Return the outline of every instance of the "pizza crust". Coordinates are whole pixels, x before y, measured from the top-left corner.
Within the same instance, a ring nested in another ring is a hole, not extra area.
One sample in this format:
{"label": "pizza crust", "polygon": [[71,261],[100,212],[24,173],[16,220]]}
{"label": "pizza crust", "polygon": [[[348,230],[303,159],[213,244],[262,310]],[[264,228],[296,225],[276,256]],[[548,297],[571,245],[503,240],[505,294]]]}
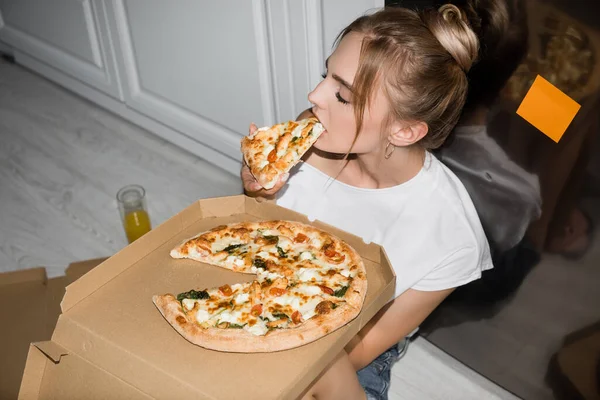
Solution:
{"label": "pizza crust", "polygon": [[285,329],[275,329],[262,336],[256,336],[242,329],[202,328],[190,319],[174,296],[170,295],[153,296],[153,302],[166,320],[179,334],[192,343],[208,349],[226,352],[248,353],[267,352],[273,352],[291,349],[313,342],[342,327],[354,319],[359,314],[360,310],[346,303],[338,307],[327,314],[317,315],[297,327]]}

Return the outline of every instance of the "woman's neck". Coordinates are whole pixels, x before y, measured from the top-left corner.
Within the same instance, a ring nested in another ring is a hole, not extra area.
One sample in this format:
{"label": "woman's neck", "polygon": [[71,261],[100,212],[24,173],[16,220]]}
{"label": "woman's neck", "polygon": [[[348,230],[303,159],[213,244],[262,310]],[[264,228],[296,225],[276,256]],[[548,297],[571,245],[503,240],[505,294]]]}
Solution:
{"label": "woman's neck", "polygon": [[417,175],[423,166],[426,151],[419,147],[409,148],[397,147],[388,159],[384,158],[385,148],[380,151],[366,154],[353,154],[346,160],[342,156],[322,152],[317,150],[311,151],[305,161],[332,177],[342,182],[356,187],[378,189],[396,186],[405,183]]}

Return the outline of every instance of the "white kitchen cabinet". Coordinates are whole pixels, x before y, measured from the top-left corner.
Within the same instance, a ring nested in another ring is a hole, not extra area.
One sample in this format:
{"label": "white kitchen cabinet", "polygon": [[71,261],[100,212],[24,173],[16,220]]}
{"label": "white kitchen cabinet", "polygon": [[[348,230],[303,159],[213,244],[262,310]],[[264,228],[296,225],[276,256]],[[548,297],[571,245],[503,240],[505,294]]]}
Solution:
{"label": "white kitchen cabinet", "polygon": [[340,29],[357,16],[370,9],[383,7],[384,0],[181,0],[174,2],[159,0],[0,0],[0,8],[5,24],[0,30],[0,41],[12,46],[17,61],[129,120],[235,174],[239,172],[240,160],[239,141],[247,132],[248,124],[267,125],[292,118],[309,106],[306,95],[319,82],[325,60]]}
{"label": "white kitchen cabinet", "polygon": [[0,40],[13,47],[17,53],[25,53],[68,75],[85,83],[100,91],[120,100],[122,96],[107,28],[105,3],[86,0],[3,0],[0,4],[4,25],[0,31]]}

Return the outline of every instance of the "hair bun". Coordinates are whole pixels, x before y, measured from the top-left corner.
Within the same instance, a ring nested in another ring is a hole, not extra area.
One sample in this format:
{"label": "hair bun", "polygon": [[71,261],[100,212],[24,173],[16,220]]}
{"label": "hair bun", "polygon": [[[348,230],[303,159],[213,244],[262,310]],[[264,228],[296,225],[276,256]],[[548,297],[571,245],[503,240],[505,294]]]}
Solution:
{"label": "hair bun", "polygon": [[466,74],[477,58],[479,47],[479,42],[477,36],[470,26],[466,16],[459,8],[452,4],[445,4],[440,7],[437,12],[429,14],[429,18],[424,18],[425,23],[440,43],[449,53]]}
{"label": "hair bun", "polygon": [[438,10],[442,17],[446,22],[453,23],[458,23],[461,21],[467,22],[466,18],[458,7],[452,4],[443,4]]}

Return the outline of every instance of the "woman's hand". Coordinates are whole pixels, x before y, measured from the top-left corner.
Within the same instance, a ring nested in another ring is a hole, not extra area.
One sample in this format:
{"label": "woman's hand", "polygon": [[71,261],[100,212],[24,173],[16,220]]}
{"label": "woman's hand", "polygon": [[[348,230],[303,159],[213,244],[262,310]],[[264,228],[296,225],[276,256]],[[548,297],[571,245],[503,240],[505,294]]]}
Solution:
{"label": "woman's hand", "polygon": [[[241,171],[241,177],[246,195],[257,198],[257,200],[271,199],[285,184],[289,176],[288,173],[282,175],[274,187],[270,189],[263,188],[252,174],[248,166],[244,161]],[[253,123],[249,126],[249,134],[251,135],[259,128]]]}

